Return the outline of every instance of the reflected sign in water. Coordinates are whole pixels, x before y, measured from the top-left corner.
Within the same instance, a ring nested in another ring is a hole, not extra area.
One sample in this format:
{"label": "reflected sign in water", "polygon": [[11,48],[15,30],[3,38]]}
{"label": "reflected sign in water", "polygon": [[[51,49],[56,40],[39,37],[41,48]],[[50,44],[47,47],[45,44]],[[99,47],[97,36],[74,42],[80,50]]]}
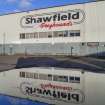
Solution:
{"label": "reflected sign in water", "polygon": [[[83,71],[83,69],[64,68],[44,67],[33,67],[31,68],[24,68],[14,69],[9,71],[1,72],[0,75],[0,93],[6,95],[14,96],[16,97],[23,98],[31,100],[38,101],[50,104],[65,105],[104,105],[105,103],[104,96],[105,98],[105,91],[104,93],[105,85],[105,73],[101,73],[89,71]],[[16,103],[15,102],[19,103],[19,105],[21,105],[20,101],[18,101],[22,99],[16,99],[18,100],[13,99],[15,101],[11,101],[12,99],[10,98],[8,99],[12,102]],[[27,105],[28,101],[23,101],[22,104],[25,103],[25,105]]]}

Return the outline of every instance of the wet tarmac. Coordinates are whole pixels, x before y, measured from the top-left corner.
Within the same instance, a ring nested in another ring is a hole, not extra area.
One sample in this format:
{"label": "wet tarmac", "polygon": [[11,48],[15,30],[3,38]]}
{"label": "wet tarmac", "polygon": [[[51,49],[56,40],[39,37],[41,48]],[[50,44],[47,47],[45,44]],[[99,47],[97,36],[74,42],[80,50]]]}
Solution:
{"label": "wet tarmac", "polygon": [[23,68],[38,67],[51,67],[66,68],[73,68],[82,69],[88,71],[99,72],[103,72],[101,73],[105,72],[105,60],[101,59],[98,59],[90,57],[66,57],[68,56],[62,57],[57,57],[55,56],[51,57],[53,56],[49,57],[38,57],[30,56],[32,57],[26,56],[0,56],[0,72],[1,72],[14,69],[15,68]]}

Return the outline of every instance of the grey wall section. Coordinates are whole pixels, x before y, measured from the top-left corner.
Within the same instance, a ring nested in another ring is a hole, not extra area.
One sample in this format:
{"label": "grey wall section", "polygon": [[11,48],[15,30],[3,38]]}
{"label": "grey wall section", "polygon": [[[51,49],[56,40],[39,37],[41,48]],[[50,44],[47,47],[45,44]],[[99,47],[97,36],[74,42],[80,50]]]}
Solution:
{"label": "grey wall section", "polygon": [[9,45],[9,44],[4,46],[0,45],[0,54],[4,54],[4,53],[9,55],[20,54],[35,55],[64,55],[79,56],[88,56],[86,55],[90,56],[88,55],[93,56],[105,56],[105,43],[103,42],[104,43],[99,43],[99,45],[97,46],[88,46],[88,43],[84,43],[85,42],[81,43],[62,43],[50,44],[46,43],[45,45],[45,43],[37,44],[29,44],[15,45],[17,44],[13,45]]}

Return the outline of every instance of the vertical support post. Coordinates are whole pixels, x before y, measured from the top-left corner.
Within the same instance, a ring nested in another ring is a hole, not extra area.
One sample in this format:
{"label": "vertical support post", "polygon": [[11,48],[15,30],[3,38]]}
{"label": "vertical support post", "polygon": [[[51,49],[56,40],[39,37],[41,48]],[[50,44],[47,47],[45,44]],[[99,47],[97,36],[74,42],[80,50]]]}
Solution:
{"label": "vertical support post", "polygon": [[9,47],[10,51],[10,55],[14,54],[13,53],[13,46],[12,43]]}
{"label": "vertical support post", "polygon": [[71,57],[73,54],[73,49],[75,48],[71,47]]}
{"label": "vertical support post", "polygon": [[5,38],[6,36],[4,32],[3,37],[3,54],[5,57]]}

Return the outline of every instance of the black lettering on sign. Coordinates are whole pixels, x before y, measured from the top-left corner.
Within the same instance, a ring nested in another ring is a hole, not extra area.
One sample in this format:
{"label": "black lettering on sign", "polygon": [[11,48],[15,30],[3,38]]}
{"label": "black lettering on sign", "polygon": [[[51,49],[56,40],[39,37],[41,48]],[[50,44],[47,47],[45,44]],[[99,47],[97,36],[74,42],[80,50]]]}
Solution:
{"label": "black lettering on sign", "polygon": [[26,22],[24,23],[29,24],[31,23],[31,18],[26,18]]}
{"label": "black lettering on sign", "polygon": [[40,85],[36,87],[35,87],[30,83],[24,82],[20,84],[20,88],[21,92],[25,95],[30,95],[28,96],[37,97],[35,96],[45,98],[53,100],[63,101],[69,103],[74,103],[79,104],[84,102],[85,100],[85,96],[82,91],[78,89],[67,91],[63,90],[63,91],[56,89],[58,90],[54,89],[44,89],[40,87]]}
{"label": "black lettering on sign", "polygon": [[79,12],[76,13],[72,15],[72,19],[79,19]]}
{"label": "black lettering on sign", "polygon": [[72,96],[71,94],[72,98],[78,102],[79,102],[79,94],[72,94]]}

